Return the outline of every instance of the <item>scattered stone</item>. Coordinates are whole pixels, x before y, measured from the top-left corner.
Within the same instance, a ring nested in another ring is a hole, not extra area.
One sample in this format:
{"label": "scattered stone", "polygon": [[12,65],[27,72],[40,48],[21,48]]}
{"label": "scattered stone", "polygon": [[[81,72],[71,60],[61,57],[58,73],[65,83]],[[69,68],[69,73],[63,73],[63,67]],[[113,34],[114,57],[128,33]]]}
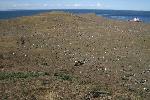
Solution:
{"label": "scattered stone", "polygon": [[51,84],[50,83],[50,81],[48,80],[43,80],[42,84],[45,85]]}
{"label": "scattered stone", "polygon": [[138,82],[142,83],[140,84],[144,84],[148,81],[146,79],[142,79]]}
{"label": "scattered stone", "polygon": [[75,61],[75,65],[73,66],[80,66],[84,64],[85,63],[84,59],[83,61]]}
{"label": "scattered stone", "polygon": [[149,73],[150,71],[150,69],[146,69],[148,70],[144,70],[143,73]]}
{"label": "scattered stone", "polygon": [[142,88],[145,90],[143,91],[150,92],[150,89],[146,88]]}
{"label": "scattered stone", "polygon": [[[15,79],[12,83],[8,81],[0,82],[2,90],[1,94],[4,95],[6,91],[11,90],[10,95],[13,96],[13,86],[20,91],[16,93],[17,97],[22,97],[21,93],[28,92],[27,90],[33,94],[35,94],[38,100],[38,95],[42,92],[47,90],[54,91],[58,92],[58,96],[62,96],[63,100],[65,99],[72,100],[79,99],[80,96],[84,94],[84,89],[85,91],[94,85],[100,84],[100,86],[108,85],[105,87],[113,90],[114,94],[110,96],[109,93],[101,91],[93,91],[86,94],[86,100],[108,100],[108,98],[111,100],[131,100],[135,95],[138,96],[137,90],[142,90],[143,95],[147,95],[149,91],[149,85],[150,63],[147,61],[150,61],[149,53],[149,37],[150,27],[148,24],[138,23],[140,24],[122,22],[102,19],[95,16],[94,18],[89,18],[80,17],[85,21],[77,19],[80,15],[67,16],[69,14],[62,14],[57,13],[52,15],[50,14],[42,16],[38,16],[34,21],[34,17],[30,16],[12,20],[4,21],[0,21],[0,32],[6,36],[2,35],[0,39],[0,71],[5,72],[10,71],[45,71],[49,73],[54,73],[61,69],[68,71],[66,72],[59,72],[52,75],[39,77],[38,80],[40,80],[40,85],[33,82],[38,79],[35,78],[23,81],[17,80],[15,83]],[[85,81],[85,85],[79,85],[77,81]],[[21,30],[18,26],[22,24],[25,24]],[[136,30],[140,30],[141,34],[135,34]],[[116,94],[120,96],[120,98],[115,99]],[[13,35],[5,34],[7,33],[13,33]],[[35,93],[37,89],[41,92]],[[28,96],[29,93],[22,96]],[[89,60],[83,60],[84,58]],[[73,67],[71,66],[73,61]],[[75,74],[75,77],[71,76]],[[62,80],[66,80],[63,83]],[[42,91],[41,87],[44,88]],[[34,87],[33,91],[29,91],[33,89]],[[29,99],[28,97],[24,99]],[[54,21],[54,17],[56,20]],[[44,85],[42,85],[42,81]],[[42,21],[40,20],[45,19]]]}
{"label": "scattered stone", "polygon": [[95,99],[93,98],[98,98],[102,97],[109,96],[112,94],[106,91],[92,91],[87,94],[86,95],[84,98],[86,99],[84,100],[92,100],[92,98]]}
{"label": "scattered stone", "polygon": [[25,43],[25,41],[23,37],[21,37],[21,41],[20,39],[22,45],[26,44]]}

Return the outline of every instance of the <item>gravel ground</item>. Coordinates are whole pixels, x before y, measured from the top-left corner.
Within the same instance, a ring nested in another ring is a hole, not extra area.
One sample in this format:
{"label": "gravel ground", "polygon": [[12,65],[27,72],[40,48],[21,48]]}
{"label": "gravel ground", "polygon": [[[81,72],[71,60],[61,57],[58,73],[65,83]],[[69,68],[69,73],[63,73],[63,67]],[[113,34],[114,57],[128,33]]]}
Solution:
{"label": "gravel ground", "polygon": [[149,100],[150,94],[150,24],[140,23],[134,22],[116,21],[96,16],[95,14],[76,15],[62,12],[52,12],[32,16],[16,18],[17,19],[6,20],[0,21],[0,96],[1,100]]}

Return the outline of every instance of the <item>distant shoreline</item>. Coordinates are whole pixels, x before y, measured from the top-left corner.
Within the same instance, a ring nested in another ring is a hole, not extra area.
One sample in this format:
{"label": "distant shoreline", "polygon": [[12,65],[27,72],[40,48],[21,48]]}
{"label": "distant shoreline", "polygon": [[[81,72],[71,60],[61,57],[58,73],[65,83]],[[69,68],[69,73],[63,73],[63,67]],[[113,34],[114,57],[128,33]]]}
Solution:
{"label": "distant shoreline", "polygon": [[0,10],[1,11],[36,11],[41,10],[45,11],[58,10],[105,10],[118,11],[133,11],[142,12],[140,11],[145,12],[150,12],[150,11],[146,10],[123,10],[109,9],[7,9],[3,10]]}
{"label": "distant shoreline", "polygon": [[24,16],[31,16],[37,14],[48,12],[55,11],[61,11],[77,14],[81,14],[94,13],[98,16],[100,16],[112,19],[125,21],[133,19],[135,17],[137,17],[141,19],[141,21],[142,19],[144,23],[150,23],[150,11],[141,11],[125,10],[107,10],[91,9],[53,9],[45,10],[47,9],[44,9],[40,10],[12,10],[4,11],[0,11],[0,20],[6,19],[10,19]]}

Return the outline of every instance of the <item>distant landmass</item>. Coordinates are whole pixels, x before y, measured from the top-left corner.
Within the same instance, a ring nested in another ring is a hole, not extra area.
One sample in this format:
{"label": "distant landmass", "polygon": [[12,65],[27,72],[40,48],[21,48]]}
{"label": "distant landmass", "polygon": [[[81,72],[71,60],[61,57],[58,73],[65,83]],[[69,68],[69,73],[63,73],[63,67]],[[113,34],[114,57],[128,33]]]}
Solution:
{"label": "distant landmass", "polygon": [[120,20],[124,20],[125,21],[133,19],[135,17],[136,17],[140,18],[143,22],[148,23],[150,23],[150,11],[137,11],[121,10],[98,10],[94,9],[96,10],[80,9],[64,9],[58,10],[55,9],[51,10],[24,10],[8,11],[0,11],[0,19],[9,19],[19,17],[25,16],[29,16],[45,12],[58,11],[71,12],[69,13],[81,14],[90,13],[94,13],[99,16],[102,16],[108,18]]}

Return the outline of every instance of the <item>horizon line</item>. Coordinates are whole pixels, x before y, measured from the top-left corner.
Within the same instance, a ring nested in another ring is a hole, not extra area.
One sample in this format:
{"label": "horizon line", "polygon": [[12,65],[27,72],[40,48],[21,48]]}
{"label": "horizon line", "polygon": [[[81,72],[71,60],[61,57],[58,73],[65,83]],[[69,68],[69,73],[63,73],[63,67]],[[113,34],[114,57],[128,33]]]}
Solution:
{"label": "horizon line", "polygon": [[63,9],[59,8],[57,9],[7,9],[1,10],[0,8],[0,11],[24,11],[33,10],[109,10],[122,11],[143,11],[150,12],[150,10],[134,10],[126,9],[128,10],[124,9],[94,9],[90,8],[92,9],[87,8],[87,9],[86,8],[82,9],[77,9],[79,8],[73,9],[69,8],[65,8]]}

